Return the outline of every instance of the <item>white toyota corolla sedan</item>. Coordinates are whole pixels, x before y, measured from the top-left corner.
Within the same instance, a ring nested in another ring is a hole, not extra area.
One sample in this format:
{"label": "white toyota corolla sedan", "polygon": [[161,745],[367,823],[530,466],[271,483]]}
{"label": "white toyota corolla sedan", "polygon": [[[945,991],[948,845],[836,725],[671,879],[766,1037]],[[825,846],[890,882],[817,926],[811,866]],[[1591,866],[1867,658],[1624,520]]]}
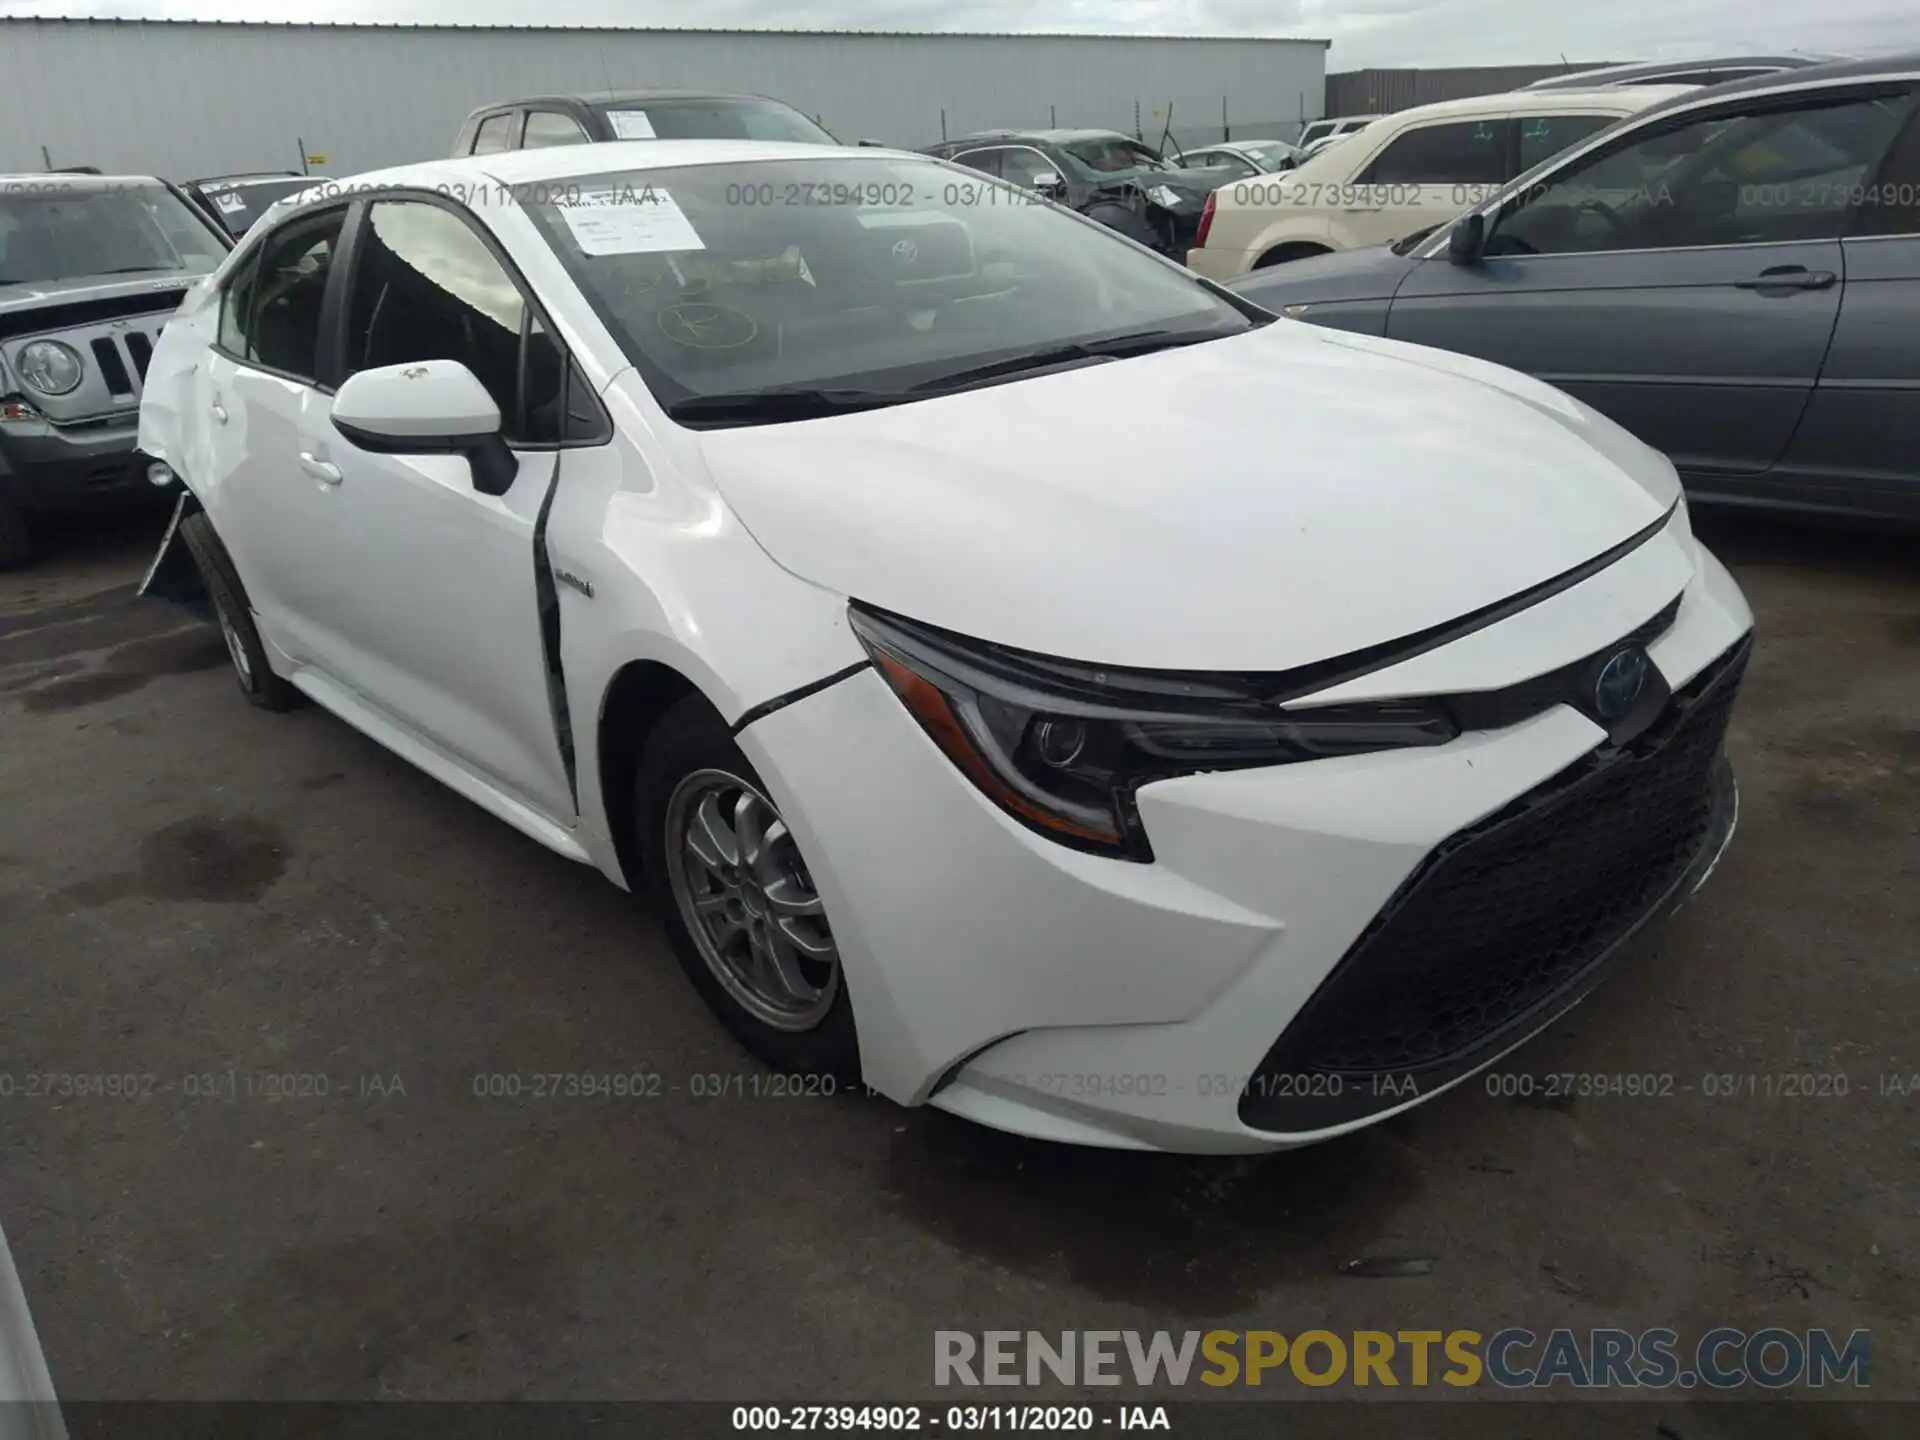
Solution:
{"label": "white toyota corolla sedan", "polygon": [[169,595],[192,573],[212,600],[245,695],[270,710],[306,695],[541,843],[653,896],[691,983],[742,1043],[764,1059],[1035,1136],[1123,1147],[1247,1152],[1322,1139],[1418,1103],[1488,1064],[1580,999],[1641,929],[1694,891],[1732,833],[1736,798],[1722,743],[1747,653],[1752,616],[1726,570],[1695,541],[1672,465],[1593,411],[1526,377],[1462,357],[1275,319],[1066,209],[919,155],[742,142],[640,142],[518,152],[388,171],[283,201],[185,302],[150,365],[139,436],[187,488],[146,589]]}

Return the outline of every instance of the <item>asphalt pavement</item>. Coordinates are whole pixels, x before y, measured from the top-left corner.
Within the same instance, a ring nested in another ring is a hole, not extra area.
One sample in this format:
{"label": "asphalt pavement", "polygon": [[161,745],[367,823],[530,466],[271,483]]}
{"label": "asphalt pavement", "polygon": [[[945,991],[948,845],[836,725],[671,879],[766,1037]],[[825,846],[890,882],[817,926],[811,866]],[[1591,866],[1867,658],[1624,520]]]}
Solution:
{"label": "asphalt pavement", "polygon": [[[515,833],[315,707],[267,715],[241,701],[217,635],[131,593],[157,527],[149,520],[67,538],[42,565],[0,578],[0,1085],[0,1210],[58,1390],[65,1399],[932,1399],[935,1330],[1623,1327],[1872,1329],[1877,1397],[1920,1392],[1920,540],[1701,518],[1698,528],[1735,569],[1759,616],[1759,641],[1729,742],[1743,792],[1739,834],[1709,888],[1633,963],[1501,1069],[1534,1083],[1474,1084],[1350,1140],[1272,1157],[1205,1160],[1066,1150],[858,1095],[776,1098],[687,987],[645,905]],[[624,1095],[510,1097],[500,1076],[645,1076]],[[1541,1076],[1671,1076],[1656,1095],[1550,1095]],[[1675,1399],[1671,1434],[1724,1434],[1701,1404]],[[1836,1431],[1913,1434],[1888,1411]]]}

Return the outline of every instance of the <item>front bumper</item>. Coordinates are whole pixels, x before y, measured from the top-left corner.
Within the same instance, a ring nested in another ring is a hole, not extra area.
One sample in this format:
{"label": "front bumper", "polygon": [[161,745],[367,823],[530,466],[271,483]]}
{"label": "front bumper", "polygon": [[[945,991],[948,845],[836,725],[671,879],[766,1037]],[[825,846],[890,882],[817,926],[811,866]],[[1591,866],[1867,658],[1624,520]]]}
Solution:
{"label": "front bumper", "polygon": [[[1687,813],[1648,843],[1666,857],[1652,864],[1630,831],[1648,812],[1644,795],[1609,796],[1598,817],[1570,811],[1606,735],[1570,706],[1442,746],[1160,781],[1137,795],[1157,860],[1141,865],[1068,851],[1010,821],[955,771],[870,670],[753,724],[739,737],[799,838],[840,943],[868,1083],[903,1103],[928,1103],[997,1127],[1051,1139],[1139,1149],[1251,1152],[1323,1140],[1430,1098],[1523,1041],[1587,992],[1642,926],[1695,889],[1732,832],[1734,792],[1719,749],[1726,709],[1692,729]],[[1648,650],[1676,693],[1723,665],[1728,707],[1752,617],[1730,575],[1702,549],[1674,623]],[[1491,917],[1443,903],[1446,873],[1521,815],[1518,855],[1551,852],[1557,832],[1624,841],[1589,865],[1591,885],[1555,850],[1541,897],[1493,892]],[[1535,942],[1542,914],[1578,931],[1547,947]],[[1528,624],[1525,614],[1479,635]],[[1475,1013],[1447,1022],[1448,1003]]]}
{"label": "front bumper", "polygon": [[55,425],[43,419],[0,420],[0,495],[22,510],[44,513],[90,513],[142,508],[171,500],[171,492],[158,490],[145,479],[146,459],[137,451],[137,418],[131,415],[91,424]]}

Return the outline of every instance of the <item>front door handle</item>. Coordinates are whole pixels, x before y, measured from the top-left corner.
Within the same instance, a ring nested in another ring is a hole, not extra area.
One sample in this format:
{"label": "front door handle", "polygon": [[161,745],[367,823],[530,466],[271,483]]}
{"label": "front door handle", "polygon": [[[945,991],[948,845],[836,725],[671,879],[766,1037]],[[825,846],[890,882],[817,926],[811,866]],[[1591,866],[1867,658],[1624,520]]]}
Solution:
{"label": "front door handle", "polygon": [[309,474],[324,484],[337,485],[341,483],[342,473],[338,467],[318,457],[310,452],[300,452],[299,458],[302,468]]}
{"label": "front door handle", "polygon": [[216,422],[225,425],[228,420],[228,413],[222,404],[216,400],[210,406],[211,413]]}
{"label": "front door handle", "polygon": [[1837,274],[1831,271],[1812,271],[1803,266],[1790,265],[1768,268],[1752,279],[1735,282],[1736,288],[1760,291],[1773,290],[1814,290],[1830,288],[1837,281]]}

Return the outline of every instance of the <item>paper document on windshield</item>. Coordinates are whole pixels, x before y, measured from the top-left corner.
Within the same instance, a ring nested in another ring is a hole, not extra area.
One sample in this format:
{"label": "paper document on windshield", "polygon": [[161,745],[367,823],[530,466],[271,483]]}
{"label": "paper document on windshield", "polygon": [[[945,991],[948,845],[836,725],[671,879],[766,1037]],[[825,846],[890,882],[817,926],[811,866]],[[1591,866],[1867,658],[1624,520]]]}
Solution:
{"label": "paper document on windshield", "polygon": [[616,139],[650,139],[657,138],[655,130],[646,112],[634,110],[610,110],[607,114]]}
{"label": "paper document on windshield", "polygon": [[652,185],[614,190],[585,190],[556,206],[583,253],[596,256],[705,250],[704,244],[691,222],[666,190]]}

